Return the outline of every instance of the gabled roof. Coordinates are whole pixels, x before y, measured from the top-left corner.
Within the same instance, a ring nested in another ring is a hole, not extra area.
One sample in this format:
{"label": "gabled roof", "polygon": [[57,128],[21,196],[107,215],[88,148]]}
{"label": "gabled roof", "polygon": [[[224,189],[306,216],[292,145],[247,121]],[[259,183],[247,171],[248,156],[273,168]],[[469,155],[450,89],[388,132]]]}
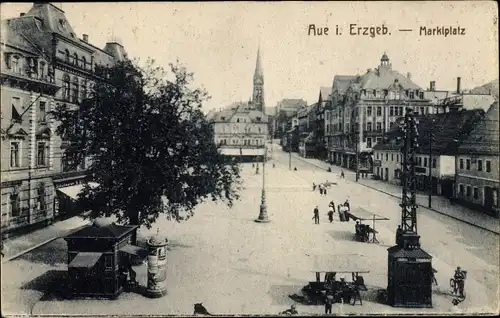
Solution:
{"label": "gabled roof", "polygon": [[[248,108],[248,104],[244,103],[237,103],[237,108],[226,108],[218,112],[215,112],[210,115],[212,122],[230,122],[232,118],[236,115],[245,116],[249,118],[253,122],[267,122],[269,117],[262,112],[254,109]],[[260,120],[256,119],[260,118]]]}
{"label": "gabled roof", "polygon": [[[453,111],[448,113],[417,116],[415,118],[418,122],[418,141],[419,147],[417,150],[418,153],[428,153],[429,145],[429,133],[434,132],[434,139],[432,142],[432,149],[434,154],[451,154],[456,153],[458,147],[466,138],[475,125],[481,121],[484,117],[484,111],[480,109],[473,110]],[[387,142],[378,144],[373,147],[374,150],[400,150],[403,135],[398,126],[399,122],[404,120],[404,118],[400,118],[389,132],[386,133]]]}
{"label": "gabled roof", "polygon": [[461,153],[477,154],[499,156],[499,114],[499,103],[495,102],[489,109],[486,114],[484,120],[478,122],[471,133],[458,148]]}
{"label": "gabled roof", "polygon": [[323,102],[325,102],[330,96],[332,92],[332,87],[320,87],[320,94]]}
{"label": "gabled roof", "polygon": [[374,89],[387,89],[397,81],[400,86],[404,89],[412,89],[416,90],[421,88],[407,77],[392,69],[380,66],[378,69],[371,70],[357,78],[352,83],[359,83],[359,89],[373,90]]}
{"label": "gabled roof", "polygon": [[337,91],[340,95],[344,94],[349,86],[350,82],[356,78],[356,76],[348,75],[335,75],[334,78],[333,83],[332,92]]}
{"label": "gabled roof", "polygon": [[286,110],[291,109],[296,110],[304,106],[307,106],[307,102],[305,100],[301,99],[284,99],[278,102],[278,106],[280,109],[281,110]]}
{"label": "gabled roof", "polygon": [[24,16],[8,19],[7,22],[14,32],[21,34],[35,46],[40,52],[43,51],[47,58],[54,54],[52,42],[53,33],[59,34],[65,38],[73,41],[77,44],[87,48],[94,53],[94,60],[97,64],[106,65],[111,65],[114,61],[114,56],[118,57],[127,56],[121,44],[113,42],[106,45],[105,50],[96,47],[78,38],[75,33],[72,27],[66,18],[64,11],[49,3],[41,2],[35,2],[32,7]]}
{"label": "gabled roof", "polygon": [[[39,56],[41,52],[39,48],[34,45],[34,43],[29,40],[23,33],[18,31],[16,32],[9,21],[10,20],[2,20],[0,26],[1,35],[0,36],[0,42],[3,44],[10,45],[31,53],[35,56]],[[28,17],[24,19],[30,19]]]}

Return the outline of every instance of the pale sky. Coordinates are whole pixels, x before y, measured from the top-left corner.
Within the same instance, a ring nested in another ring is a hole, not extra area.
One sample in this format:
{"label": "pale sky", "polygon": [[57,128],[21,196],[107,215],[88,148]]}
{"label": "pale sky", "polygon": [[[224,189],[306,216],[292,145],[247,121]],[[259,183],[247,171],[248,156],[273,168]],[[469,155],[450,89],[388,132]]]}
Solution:
{"label": "pale sky", "polygon": [[[435,80],[437,89],[456,89],[456,77],[462,77],[462,88],[472,88],[498,78],[498,16],[496,2],[472,2],[331,2],[255,3],[251,2],[195,3],[63,3],[62,7],[70,24],[79,38],[86,32],[91,43],[101,48],[113,36],[120,38],[130,57],[137,57],[144,61],[150,56],[165,67],[178,58],[191,71],[195,73],[195,83],[205,88],[213,98],[205,104],[205,110],[224,107],[235,101],[247,101],[251,95],[257,48],[260,42],[265,82],[264,86],[266,106],[274,106],[282,98],[302,98],[311,103],[317,102],[320,86],[331,86],[334,75],[356,75],[379,65],[381,55],[386,51],[394,69],[404,74],[410,71],[413,82],[427,89],[430,81]],[[365,26],[380,26],[385,23],[391,35],[371,36],[349,36],[349,25],[353,23]],[[448,26],[465,28],[465,35],[445,36],[420,36],[420,26],[435,27]],[[1,19],[19,16],[31,8],[31,3],[1,3]],[[308,36],[308,27],[311,23],[319,27],[330,27],[327,36]],[[336,24],[342,29],[342,36],[334,36]],[[397,29],[413,29],[413,32],[401,32]]]}

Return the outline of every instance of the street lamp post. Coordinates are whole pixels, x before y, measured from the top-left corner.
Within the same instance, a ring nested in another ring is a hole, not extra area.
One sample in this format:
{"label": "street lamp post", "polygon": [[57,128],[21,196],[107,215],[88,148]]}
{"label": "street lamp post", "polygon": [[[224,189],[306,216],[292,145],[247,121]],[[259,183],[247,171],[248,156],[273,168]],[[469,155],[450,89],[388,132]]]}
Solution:
{"label": "street lamp post", "polygon": [[267,208],[265,194],[265,177],[266,157],[267,148],[265,144],[264,147],[263,163],[262,176],[262,189],[261,198],[260,211],[259,215],[257,219],[255,219],[255,222],[262,223],[267,223],[271,221],[268,218],[267,212]]}
{"label": "street lamp post", "polygon": [[288,144],[289,160],[289,170],[291,170],[291,155],[292,139],[292,133],[289,133],[288,136],[289,137],[288,140]]}
{"label": "street lamp post", "polygon": [[434,129],[433,124],[434,126],[434,120],[432,120],[432,124],[429,133],[429,167],[428,176],[429,182],[428,187],[429,185],[428,194],[428,207],[430,208],[432,207],[431,202],[432,204],[432,143],[434,139]]}
{"label": "street lamp post", "polygon": [[355,131],[355,135],[354,139],[356,146],[356,182],[360,181],[359,180],[359,146],[358,139],[358,135]]}

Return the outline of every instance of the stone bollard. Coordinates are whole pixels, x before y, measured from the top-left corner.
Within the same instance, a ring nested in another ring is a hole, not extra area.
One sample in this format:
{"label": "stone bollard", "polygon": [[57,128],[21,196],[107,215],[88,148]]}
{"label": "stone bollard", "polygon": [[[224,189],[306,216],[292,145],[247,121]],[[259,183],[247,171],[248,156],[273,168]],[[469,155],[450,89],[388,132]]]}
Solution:
{"label": "stone bollard", "polygon": [[158,233],[151,237],[147,242],[149,254],[148,257],[148,278],[146,294],[151,298],[157,298],[162,297],[167,294],[166,283],[167,255],[167,249],[168,239],[161,237]]}

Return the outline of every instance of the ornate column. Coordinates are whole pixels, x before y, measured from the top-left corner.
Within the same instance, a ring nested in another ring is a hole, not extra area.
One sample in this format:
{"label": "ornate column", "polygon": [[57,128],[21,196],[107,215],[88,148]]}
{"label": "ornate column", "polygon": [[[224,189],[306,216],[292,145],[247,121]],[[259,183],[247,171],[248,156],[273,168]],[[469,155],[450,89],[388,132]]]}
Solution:
{"label": "ornate column", "polygon": [[30,109],[28,111],[29,117],[28,139],[29,137],[28,146],[28,160],[29,164],[28,171],[28,214],[28,224],[32,223],[33,217],[33,206],[34,208],[33,199],[33,193],[32,176],[34,171],[36,167],[36,155],[37,141],[36,137],[37,123],[37,106],[36,102],[37,98],[37,94],[31,90],[30,95],[30,100],[28,105],[30,105]]}

